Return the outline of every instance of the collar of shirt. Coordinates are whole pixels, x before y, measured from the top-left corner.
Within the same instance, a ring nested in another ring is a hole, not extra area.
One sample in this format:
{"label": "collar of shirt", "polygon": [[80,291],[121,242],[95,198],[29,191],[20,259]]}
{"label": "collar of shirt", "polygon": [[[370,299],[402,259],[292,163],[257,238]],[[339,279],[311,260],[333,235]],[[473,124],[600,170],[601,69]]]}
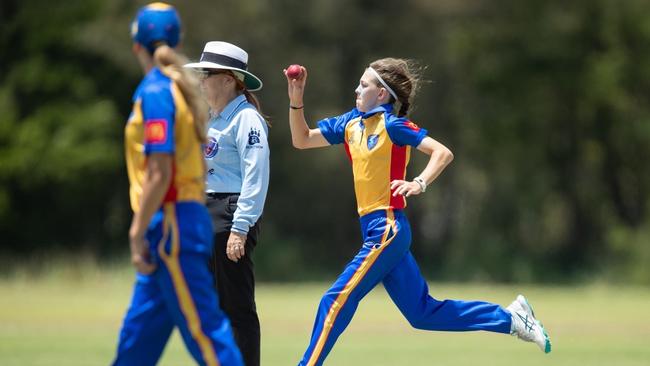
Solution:
{"label": "collar of shirt", "polygon": [[386,104],[380,105],[365,113],[361,112],[362,119],[366,119],[378,113],[384,112],[388,112],[388,113],[392,112],[393,108],[393,104],[387,103]]}
{"label": "collar of shirt", "polygon": [[229,102],[219,115],[213,117],[218,117],[223,119],[229,122],[233,116],[240,106],[247,101],[246,96],[242,94],[238,96]]}
{"label": "collar of shirt", "polygon": [[162,72],[158,67],[153,67],[143,78],[136,89],[132,97],[132,101],[134,104],[140,94],[140,93],[146,84],[162,76],[164,77],[165,76]]}

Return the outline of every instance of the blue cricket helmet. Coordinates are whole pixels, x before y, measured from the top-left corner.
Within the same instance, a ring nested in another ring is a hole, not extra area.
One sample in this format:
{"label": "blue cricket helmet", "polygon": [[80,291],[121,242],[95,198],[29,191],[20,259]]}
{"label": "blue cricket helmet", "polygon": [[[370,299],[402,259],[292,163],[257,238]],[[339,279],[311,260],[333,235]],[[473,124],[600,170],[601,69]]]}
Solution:
{"label": "blue cricket helmet", "polygon": [[138,12],[131,25],[131,34],[133,41],[143,45],[152,55],[155,50],[156,43],[163,42],[171,47],[175,47],[179,43],[181,30],[180,18],[175,8],[168,4],[160,2],[155,2],[142,7]]}

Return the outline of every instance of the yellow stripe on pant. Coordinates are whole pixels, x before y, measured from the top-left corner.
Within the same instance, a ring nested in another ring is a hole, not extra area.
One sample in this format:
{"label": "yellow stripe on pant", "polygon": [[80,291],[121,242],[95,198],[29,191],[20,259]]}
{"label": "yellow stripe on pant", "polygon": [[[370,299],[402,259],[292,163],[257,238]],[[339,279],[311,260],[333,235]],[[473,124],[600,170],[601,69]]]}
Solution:
{"label": "yellow stripe on pant", "polygon": [[[187,322],[188,327],[192,336],[196,341],[200,349],[206,364],[210,366],[219,366],[219,362],[214,348],[211,341],[203,332],[197,310],[184,277],[182,271],[178,258],[180,250],[180,243],[179,232],[174,203],[166,203],[164,206],[164,219],[163,236],[161,241],[158,246],[158,250],[160,257],[164,262],[170,274],[172,281],[179,303],[180,308]],[[171,246],[169,256],[165,251],[165,244],[169,236],[171,230]]]}
{"label": "yellow stripe on pant", "polygon": [[[387,225],[381,241],[380,247],[376,250],[370,252],[346,284],[342,292],[339,294],[329,310],[323,325],[323,328],[310,358],[306,365],[310,366],[315,365],[321,353],[336,319],[341,309],[345,304],[349,296],[363,278],[386,247],[394,238],[396,233],[393,210],[387,210]],[[393,236],[387,239],[392,228]]]}

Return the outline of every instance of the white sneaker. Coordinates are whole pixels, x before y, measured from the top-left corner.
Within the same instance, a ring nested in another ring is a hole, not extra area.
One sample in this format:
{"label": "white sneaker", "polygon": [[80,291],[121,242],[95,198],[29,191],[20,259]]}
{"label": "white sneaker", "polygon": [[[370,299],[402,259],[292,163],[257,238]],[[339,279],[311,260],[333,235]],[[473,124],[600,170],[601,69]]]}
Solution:
{"label": "white sneaker", "polygon": [[551,352],[551,344],[550,339],[541,322],[536,319],[532,307],[523,295],[518,295],[516,299],[506,308],[511,314],[512,320],[511,334],[516,336],[524,341],[533,342],[539,346],[541,350],[547,353]]}

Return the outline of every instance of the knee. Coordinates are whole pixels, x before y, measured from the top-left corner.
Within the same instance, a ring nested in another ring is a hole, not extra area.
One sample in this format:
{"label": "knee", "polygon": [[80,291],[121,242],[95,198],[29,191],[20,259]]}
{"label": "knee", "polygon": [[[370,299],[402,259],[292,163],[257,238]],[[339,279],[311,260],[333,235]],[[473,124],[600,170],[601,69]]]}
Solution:
{"label": "knee", "polygon": [[327,290],[323,295],[321,299],[321,303],[325,302],[328,303],[332,303],[340,296],[340,292],[331,290]]}
{"label": "knee", "polygon": [[336,301],[339,296],[339,294],[334,292],[328,291],[323,294],[323,295],[320,300],[319,307],[321,310],[324,309],[329,309]]}
{"label": "knee", "polygon": [[413,328],[417,329],[426,330],[425,321],[424,323],[424,318],[420,316],[409,315],[405,315],[409,323]]}
{"label": "knee", "polygon": [[439,324],[440,319],[436,319],[435,317],[432,317],[430,313],[425,311],[415,311],[407,313],[403,313],[409,323],[413,328],[423,330],[429,330],[434,329],[441,324]]}

